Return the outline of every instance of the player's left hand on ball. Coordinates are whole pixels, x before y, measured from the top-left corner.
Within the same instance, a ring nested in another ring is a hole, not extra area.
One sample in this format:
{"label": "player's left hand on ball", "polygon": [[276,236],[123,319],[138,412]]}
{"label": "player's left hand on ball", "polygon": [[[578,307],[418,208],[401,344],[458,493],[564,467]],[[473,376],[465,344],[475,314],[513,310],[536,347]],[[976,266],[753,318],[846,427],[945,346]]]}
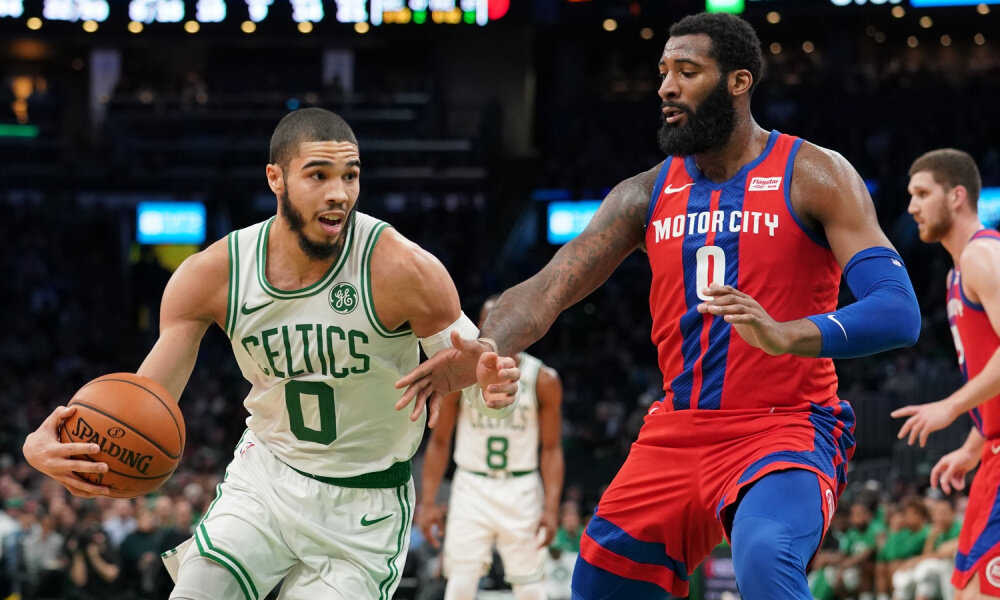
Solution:
{"label": "player's left hand on ball", "polygon": [[710,299],[696,306],[699,313],[723,317],[726,322],[732,324],[736,331],[747,343],[772,355],[788,353],[788,341],[781,324],[774,320],[755,299],[731,286],[712,283],[701,292]]}
{"label": "player's left hand on ball", "polygon": [[78,497],[91,497],[106,496],[109,492],[109,487],[94,485],[76,473],[102,473],[107,471],[109,467],[106,463],[82,458],[80,456],[100,453],[100,448],[96,443],[82,442],[61,443],[59,436],[59,429],[63,422],[77,410],[75,406],[66,407],[60,406],[55,409],[36,430],[27,436],[23,445],[22,451],[27,462],[36,469],[61,483],[69,492]]}
{"label": "player's left hand on ball", "polygon": [[480,355],[476,370],[476,374],[486,406],[491,409],[499,409],[507,406],[516,401],[520,372],[513,357],[502,357],[492,352],[487,351]]}
{"label": "player's left hand on ball", "polygon": [[920,447],[925,447],[929,434],[944,428],[951,424],[957,416],[951,404],[945,400],[919,405],[909,405],[891,412],[893,418],[909,417],[904,423],[897,436],[898,439],[907,438],[908,445],[912,445],[918,440]]}

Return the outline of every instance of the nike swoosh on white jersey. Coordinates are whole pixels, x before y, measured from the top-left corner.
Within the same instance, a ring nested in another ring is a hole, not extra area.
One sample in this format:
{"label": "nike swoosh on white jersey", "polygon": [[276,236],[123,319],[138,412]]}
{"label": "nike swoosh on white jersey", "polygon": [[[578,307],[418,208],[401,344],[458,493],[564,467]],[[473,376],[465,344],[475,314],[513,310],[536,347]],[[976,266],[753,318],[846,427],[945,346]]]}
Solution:
{"label": "nike swoosh on white jersey", "polygon": [[841,329],[844,334],[845,338],[845,340],[849,339],[845,329],[843,325],[832,315],[827,315],[827,318],[831,320],[837,324]]}
{"label": "nike swoosh on white jersey", "polygon": [[672,193],[676,193],[682,191],[687,188],[694,185],[694,183],[690,183],[683,186],[677,188],[673,188],[670,184],[662,190],[664,194]]}

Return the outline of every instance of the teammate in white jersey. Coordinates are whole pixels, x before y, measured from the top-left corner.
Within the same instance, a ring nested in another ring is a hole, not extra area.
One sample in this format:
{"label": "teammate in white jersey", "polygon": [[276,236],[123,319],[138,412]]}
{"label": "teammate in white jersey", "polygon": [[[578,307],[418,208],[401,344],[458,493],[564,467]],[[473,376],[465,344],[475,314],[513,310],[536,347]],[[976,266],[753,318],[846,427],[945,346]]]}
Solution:
{"label": "teammate in white jersey", "polygon": [[[428,357],[448,347],[453,331],[474,338],[477,327],[462,314],[455,286],[445,268],[436,259],[385,224],[356,211],[361,165],[357,141],[347,122],[329,111],[312,108],[289,113],[277,126],[271,140],[267,180],[278,201],[276,218],[233,233],[186,260],[172,277],[162,296],[160,337],[137,371],[180,397],[194,367],[201,338],[214,322],[230,337],[237,360],[252,389],[244,403],[251,416],[217,496],[189,542],[164,555],[176,583],[171,600],[258,600],[283,580],[281,600],[388,598],[397,586],[409,539],[413,490],[409,462],[420,441],[425,421],[425,404],[418,400],[408,415],[394,381],[418,363],[418,340]],[[71,457],[96,452],[97,445],[58,442],[58,427],[75,409],[58,407],[25,442],[24,455],[31,465],[62,483],[74,496],[102,496],[109,490],[89,483],[72,472],[104,472],[109,466]],[[510,410],[516,397],[518,370],[513,359],[486,352],[478,370],[483,393],[469,394],[485,412]],[[429,412],[432,426],[438,409],[432,403]]]}
{"label": "teammate in white jersey", "polygon": [[[494,543],[503,563],[505,578],[511,584],[516,600],[543,600],[546,596],[543,580],[548,556],[547,547],[556,532],[565,464],[561,445],[561,417],[562,387],[557,372],[526,352],[517,357],[521,376],[518,406],[507,420],[492,419],[466,406],[459,392],[447,395],[442,403],[440,415],[425,452],[421,482],[421,500],[416,519],[423,534],[435,547],[439,546],[438,536],[444,530],[443,571],[448,580],[444,600],[473,600],[480,579],[491,566]],[[456,465],[447,510],[435,502],[448,463],[452,429],[456,429],[454,455]],[[493,295],[484,303],[479,320],[480,326],[498,298]]]}

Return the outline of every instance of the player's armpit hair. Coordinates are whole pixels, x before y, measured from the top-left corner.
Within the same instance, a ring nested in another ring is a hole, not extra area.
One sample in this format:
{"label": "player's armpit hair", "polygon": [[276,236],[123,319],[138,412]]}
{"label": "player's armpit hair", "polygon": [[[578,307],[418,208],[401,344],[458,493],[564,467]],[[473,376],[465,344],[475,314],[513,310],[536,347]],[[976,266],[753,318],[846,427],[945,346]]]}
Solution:
{"label": "player's armpit hair", "polygon": [[806,317],[820,329],[822,341],[819,357],[842,358],[855,358],[895,348],[914,345],[919,335],[921,323],[919,306],[905,266],[900,256],[891,248],[876,246],[860,251],[851,258],[844,269],[844,276],[857,301],[834,312]]}
{"label": "player's armpit hair", "polygon": [[450,335],[452,330],[457,330],[462,337],[467,338],[476,338],[479,333],[478,327],[462,312],[456,321],[441,331],[424,338],[418,338],[421,347],[428,358],[432,357],[439,351],[452,347]]}

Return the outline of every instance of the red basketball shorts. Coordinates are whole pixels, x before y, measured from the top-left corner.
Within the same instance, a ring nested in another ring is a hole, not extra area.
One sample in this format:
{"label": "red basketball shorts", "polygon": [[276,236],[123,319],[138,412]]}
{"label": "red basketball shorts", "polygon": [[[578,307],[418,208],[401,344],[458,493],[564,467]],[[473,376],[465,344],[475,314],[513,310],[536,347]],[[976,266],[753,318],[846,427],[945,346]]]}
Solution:
{"label": "red basketball shorts", "polygon": [[979,572],[979,585],[981,593],[991,596],[1000,597],[1000,498],[998,492],[1000,485],[1000,440],[986,440],[978,472],[973,479],[969,494],[967,507],[960,535],[955,570],[952,577],[952,582],[956,589],[964,589],[975,574]]}
{"label": "red basketball shorts", "polygon": [[817,473],[822,492],[824,519],[828,527],[846,479],[846,467],[854,448],[854,414],[849,404],[841,401],[832,406],[804,405],[799,409],[693,410],[667,411],[652,407],[624,465],[605,492],[581,542],[581,558],[595,566],[622,577],[650,582],[679,597],[688,595],[688,577],[727,533],[731,518],[729,508],[738,501],[741,491],[768,473],[796,467]]}

